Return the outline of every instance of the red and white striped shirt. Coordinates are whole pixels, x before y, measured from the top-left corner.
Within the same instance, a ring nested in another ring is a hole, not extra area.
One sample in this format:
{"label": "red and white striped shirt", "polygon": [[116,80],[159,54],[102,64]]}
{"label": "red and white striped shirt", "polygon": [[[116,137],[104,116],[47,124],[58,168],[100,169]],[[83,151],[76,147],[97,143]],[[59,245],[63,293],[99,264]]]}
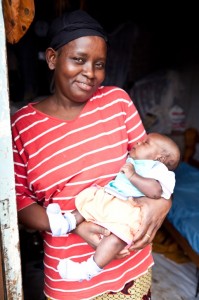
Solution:
{"label": "red and white striped shirt", "polygon": [[[19,211],[36,201],[47,207],[48,203],[58,202],[63,212],[75,210],[75,197],[79,192],[93,184],[103,186],[115,177],[121,167],[125,163],[128,152],[135,143],[147,136],[137,111],[132,101],[124,90],[116,87],[100,87],[93,96],[86,104],[78,117],[69,121],[61,120],[43,113],[35,109],[33,103],[20,109],[12,118],[12,127],[14,146],[14,156],[16,179],[17,206]],[[88,281],[76,282],[71,282],[61,279],[56,268],[60,259],[70,258],[76,261],[84,261],[95,251],[78,236],[72,233],[59,237],[52,237],[51,232],[44,232],[44,242],[45,294],[52,299],[63,300],[68,299],[72,300],[89,299],[108,291],[120,291],[126,283],[146,272],[153,263],[150,245],[142,250],[132,253],[127,258],[113,261],[97,276]]]}

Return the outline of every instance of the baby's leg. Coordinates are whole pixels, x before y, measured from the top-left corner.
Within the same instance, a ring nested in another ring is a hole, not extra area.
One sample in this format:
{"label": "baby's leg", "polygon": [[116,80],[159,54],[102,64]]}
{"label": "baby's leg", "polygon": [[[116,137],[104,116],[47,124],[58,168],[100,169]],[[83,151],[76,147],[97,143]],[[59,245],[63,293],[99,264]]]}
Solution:
{"label": "baby's leg", "polygon": [[114,259],[116,254],[123,250],[126,245],[126,243],[114,235],[112,234],[106,237],[103,237],[96,250],[96,253],[86,261],[79,263],[73,261],[69,259],[64,259],[60,260],[57,268],[61,277],[68,280],[74,281],[89,280],[100,273],[106,265]]}
{"label": "baby's leg", "polygon": [[107,264],[111,262],[120,251],[124,249],[127,244],[115,235],[113,234],[103,238],[97,247],[96,251],[94,255],[94,260],[98,266],[98,267],[103,269]]}

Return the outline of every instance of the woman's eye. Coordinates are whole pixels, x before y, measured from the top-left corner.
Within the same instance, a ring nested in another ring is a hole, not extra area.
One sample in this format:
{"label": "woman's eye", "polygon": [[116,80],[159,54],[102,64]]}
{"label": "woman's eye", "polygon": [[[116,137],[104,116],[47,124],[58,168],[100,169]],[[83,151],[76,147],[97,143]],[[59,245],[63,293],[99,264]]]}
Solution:
{"label": "woman's eye", "polygon": [[74,60],[78,63],[84,63],[84,60],[81,58],[75,57]]}
{"label": "woman's eye", "polygon": [[103,63],[97,63],[96,66],[98,69],[104,69],[105,68],[105,64]]}

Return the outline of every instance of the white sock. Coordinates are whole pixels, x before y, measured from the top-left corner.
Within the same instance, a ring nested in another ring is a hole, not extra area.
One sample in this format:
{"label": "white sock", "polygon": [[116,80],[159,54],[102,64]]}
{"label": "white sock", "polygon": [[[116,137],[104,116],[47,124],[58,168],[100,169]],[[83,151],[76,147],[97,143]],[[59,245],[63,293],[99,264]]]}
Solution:
{"label": "white sock", "polygon": [[67,220],[69,227],[67,232],[69,232],[75,229],[76,227],[76,219],[74,215],[75,214],[73,214],[69,212],[68,212],[64,214],[64,218]]}
{"label": "white sock", "polygon": [[59,204],[55,203],[50,203],[52,204],[49,204],[46,210],[49,220],[51,231],[53,236],[60,236],[67,233],[76,228],[76,221],[75,216],[71,213],[65,213],[65,215],[62,215],[61,210]]}
{"label": "white sock", "polygon": [[93,256],[91,256],[88,260],[80,263],[72,261],[73,260],[67,259],[61,259],[57,267],[57,268],[61,277],[61,278],[66,279],[70,281],[76,281],[89,280],[93,277],[100,273],[103,269],[99,268],[95,262],[93,258]]}

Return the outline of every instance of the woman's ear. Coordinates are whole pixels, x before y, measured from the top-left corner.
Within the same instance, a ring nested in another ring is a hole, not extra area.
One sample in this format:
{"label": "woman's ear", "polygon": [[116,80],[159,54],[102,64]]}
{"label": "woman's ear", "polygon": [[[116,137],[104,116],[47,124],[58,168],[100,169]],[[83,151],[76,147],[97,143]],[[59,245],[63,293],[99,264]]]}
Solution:
{"label": "woman's ear", "polygon": [[45,55],[46,53],[46,61],[50,70],[54,70],[55,69],[56,61],[57,52],[52,48],[47,48]]}

